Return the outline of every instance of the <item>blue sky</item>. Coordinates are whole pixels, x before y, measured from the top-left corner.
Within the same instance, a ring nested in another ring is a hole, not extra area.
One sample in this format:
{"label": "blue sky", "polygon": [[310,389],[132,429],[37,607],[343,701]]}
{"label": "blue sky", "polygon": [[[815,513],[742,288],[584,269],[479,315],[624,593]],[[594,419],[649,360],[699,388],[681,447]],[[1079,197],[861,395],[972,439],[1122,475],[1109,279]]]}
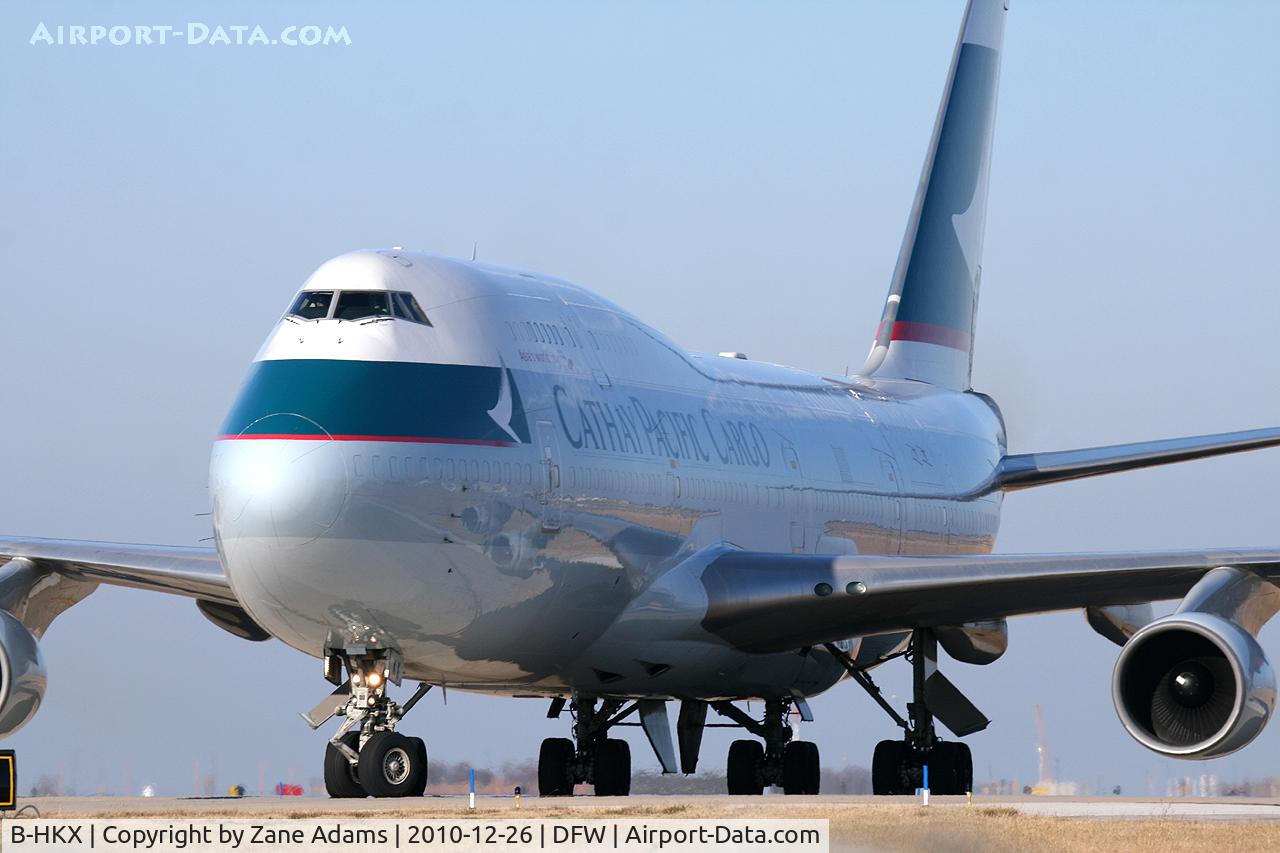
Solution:
{"label": "blue sky", "polygon": [[[4,395],[0,530],[14,534],[188,544],[209,536],[205,483],[210,442],[259,343],[304,277],[326,258],[360,246],[405,245],[499,262],[566,276],[624,304],[686,345],[830,371],[861,363],[880,313],[963,4],[948,2],[654,3],[9,3],[0,25],[0,102],[5,114],[0,175],[0,349]],[[1280,311],[1275,264],[1280,7],[1272,3],[1014,2],[1006,31],[974,381],[1003,405],[1015,452],[1280,424],[1274,330]],[[25,780],[59,772],[80,791],[158,788],[182,795],[216,763],[218,786],[318,778],[323,741],[296,718],[325,692],[318,663],[275,643],[250,646],[210,626],[189,602],[106,588],[53,624],[43,643],[51,676],[46,708],[15,738]],[[1207,772],[1230,778],[1274,774],[1280,726],[1238,755],[1205,764],[1164,761],[1133,743],[1116,722],[1108,691],[1116,651],[1071,613],[1015,620],[1010,653],[991,668],[950,667],[949,673],[996,722],[972,741],[977,776],[1035,778],[1034,704],[1041,704],[1062,777],[1162,794],[1166,776]],[[1280,452],[1274,451],[1046,488],[1008,498],[999,550],[1035,551],[1277,544]],[[488,764],[534,757],[539,739],[564,733],[537,702],[451,695],[446,707],[435,693],[405,722],[439,760]],[[347,26],[346,47],[29,46],[36,25],[187,23]],[[875,740],[893,735],[888,721],[852,684],[817,699],[811,736],[829,763],[867,763]],[[729,735],[709,734],[704,763],[722,766]],[[907,673],[884,671],[887,690],[905,690]],[[1274,625],[1262,645],[1280,656]],[[638,741],[636,767],[655,763]]]}

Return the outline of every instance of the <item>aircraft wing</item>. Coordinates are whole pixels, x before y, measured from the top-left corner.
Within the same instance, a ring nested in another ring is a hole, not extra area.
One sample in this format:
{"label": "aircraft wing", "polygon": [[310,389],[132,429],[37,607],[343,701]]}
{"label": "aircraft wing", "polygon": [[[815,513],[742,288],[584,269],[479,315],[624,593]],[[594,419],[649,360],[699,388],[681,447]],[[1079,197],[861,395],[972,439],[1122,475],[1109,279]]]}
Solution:
{"label": "aircraft wing", "polygon": [[1009,455],[1002,459],[996,475],[996,487],[1010,491],[1099,475],[1270,447],[1280,445],[1280,428],[1259,429],[1053,452]]}
{"label": "aircraft wing", "polygon": [[19,573],[35,577],[54,573],[70,580],[125,586],[185,596],[220,604],[239,606],[213,548],[181,547],[68,540],[0,537],[0,596],[7,598],[13,594],[7,587],[13,587]]}
{"label": "aircraft wing", "polygon": [[702,627],[740,649],[756,652],[791,650],[850,637],[922,627],[950,626],[1017,615],[1080,608],[1128,605],[1183,597],[1206,572],[1220,566],[1239,567],[1280,585],[1280,550],[1225,550],[915,557],[838,556],[726,551],[708,562],[701,577],[708,599]]}

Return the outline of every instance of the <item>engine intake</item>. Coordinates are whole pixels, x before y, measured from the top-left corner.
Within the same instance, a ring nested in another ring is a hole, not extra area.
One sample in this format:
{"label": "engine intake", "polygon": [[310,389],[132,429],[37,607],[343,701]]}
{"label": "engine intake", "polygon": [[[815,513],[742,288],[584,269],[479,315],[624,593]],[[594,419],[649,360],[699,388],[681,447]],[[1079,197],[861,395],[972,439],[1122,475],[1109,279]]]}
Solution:
{"label": "engine intake", "polygon": [[37,640],[21,621],[5,610],[0,610],[0,737],[6,737],[17,731],[33,717],[41,704],[46,689],[46,677],[43,659]]}
{"label": "engine intake", "polygon": [[1135,739],[1157,753],[1184,758],[1207,759],[1229,754],[1249,744],[1263,730],[1276,703],[1275,675],[1255,638],[1237,623],[1204,612],[1180,612],[1158,620],[1139,630],[1123,648],[1113,673],[1113,699],[1122,724]]}

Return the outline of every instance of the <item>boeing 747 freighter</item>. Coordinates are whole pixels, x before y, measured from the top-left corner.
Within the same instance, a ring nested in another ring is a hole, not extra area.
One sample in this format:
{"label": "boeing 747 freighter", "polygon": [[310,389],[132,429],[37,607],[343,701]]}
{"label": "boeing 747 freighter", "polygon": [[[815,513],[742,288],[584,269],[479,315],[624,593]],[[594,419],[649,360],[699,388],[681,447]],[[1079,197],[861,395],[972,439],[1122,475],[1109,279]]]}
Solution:
{"label": "boeing 747 freighter", "polygon": [[[1081,608],[1092,628],[1121,647],[1112,682],[1119,721],[1141,744],[1163,755],[1202,759],[1232,753],[1257,737],[1275,707],[1275,679],[1255,636],[1280,605],[1280,550],[992,555],[1004,493],[1068,480],[1280,444],[1280,429],[1011,456],[997,402],[970,388],[986,202],[1006,0],[970,0],[882,317],[867,363],[850,378],[761,363],[735,353],[693,354],[620,306],[556,277],[394,248],[353,252],[324,263],[302,286],[262,347],[211,452],[214,549],[18,538],[0,538],[0,735],[16,731],[38,710],[46,680],[38,641],[56,615],[107,583],[190,597],[205,618],[250,642],[276,638],[321,662],[332,692],[305,716],[315,728],[341,718],[324,751],[324,779],[331,797],[422,795],[429,777],[425,741],[402,733],[404,716],[432,686],[544,699],[572,736],[544,740],[538,758],[539,793],[562,796],[587,783],[603,796],[629,793],[632,763],[627,742],[610,735],[619,722],[640,722],[664,772],[694,773],[709,712],[744,732],[727,752],[730,794],[819,792],[819,746],[793,737],[790,715],[809,716],[807,699],[847,680],[866,690],[903,731],[873,749],[873,786],[880,795],[913,791],[927,768],[934,793],[960,793],[972,787],[971,753],[962,738],[989,725],[987,717],[943,675],[942,664],[989,665],[1006,651],[1008,616]],[[875,689],[874,670],[900,658],[914,669],[912,701],[900,711]],[[407,680],[420,685],[408,702],[394,702],[386,687]],[[1150,601],[1181,599],[1175,613],[1152,620]]]}

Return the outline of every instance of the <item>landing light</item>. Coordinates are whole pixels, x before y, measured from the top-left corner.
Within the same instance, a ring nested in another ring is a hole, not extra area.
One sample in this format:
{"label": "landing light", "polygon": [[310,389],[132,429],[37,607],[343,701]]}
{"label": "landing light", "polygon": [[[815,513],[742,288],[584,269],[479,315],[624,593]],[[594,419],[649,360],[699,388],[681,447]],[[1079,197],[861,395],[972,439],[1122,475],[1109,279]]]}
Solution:
{"label": "landing light", "polygon": [[368,674],[368,685],[373,688],[377,688],[382,682],[382,676],[376,672]]}

